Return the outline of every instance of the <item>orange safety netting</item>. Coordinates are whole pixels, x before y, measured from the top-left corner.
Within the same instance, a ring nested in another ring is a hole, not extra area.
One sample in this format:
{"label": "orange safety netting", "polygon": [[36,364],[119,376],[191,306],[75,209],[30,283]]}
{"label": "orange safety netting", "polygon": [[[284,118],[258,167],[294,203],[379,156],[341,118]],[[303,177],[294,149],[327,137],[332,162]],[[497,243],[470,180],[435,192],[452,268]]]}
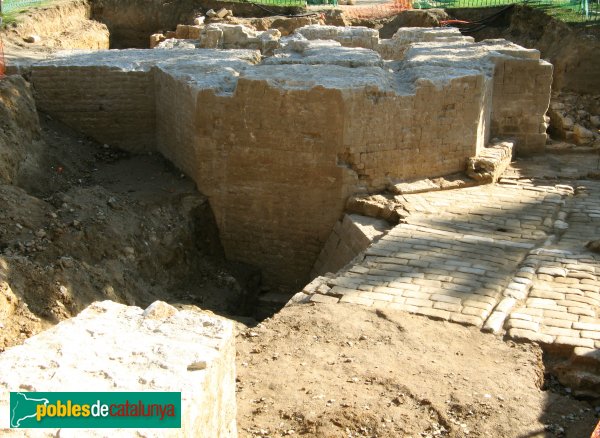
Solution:
{"label": "orange safety netting", "polygon": [[379,3],[368,5],[338,6],[338,8],[343,10],[344,16],[348,18],[369,19],[374,19],[390,17],[408,9],[412,9],[412,0],[395,0],[385,3]]}
{"label": "orange safety netting", "polygon": [[0,78],[2,78],[5,74],[6,66],[4,56],[2,39],[0,37]]}

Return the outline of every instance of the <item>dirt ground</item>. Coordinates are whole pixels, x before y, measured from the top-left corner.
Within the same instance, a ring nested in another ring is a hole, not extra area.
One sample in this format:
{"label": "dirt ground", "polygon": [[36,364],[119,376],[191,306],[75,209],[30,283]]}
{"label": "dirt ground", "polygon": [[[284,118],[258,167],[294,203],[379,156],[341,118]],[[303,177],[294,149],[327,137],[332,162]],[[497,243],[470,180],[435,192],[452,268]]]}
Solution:
{"label": "dirt ground", "polygon": [[592,405],[574,400],[566,391],[550,379],[544,380],[541,351],[536,345],[507,342],[473,328],[395,312],[370,309],[358,306],[334,304],[330,305],[302,305],[284,308],[280,313],[256,326],[240,332],[237,339],[238,405],[238,428],[241,437],[276,437],[296,435],[320,437],[569,437],[576,438],[589,437],[598,419]]}

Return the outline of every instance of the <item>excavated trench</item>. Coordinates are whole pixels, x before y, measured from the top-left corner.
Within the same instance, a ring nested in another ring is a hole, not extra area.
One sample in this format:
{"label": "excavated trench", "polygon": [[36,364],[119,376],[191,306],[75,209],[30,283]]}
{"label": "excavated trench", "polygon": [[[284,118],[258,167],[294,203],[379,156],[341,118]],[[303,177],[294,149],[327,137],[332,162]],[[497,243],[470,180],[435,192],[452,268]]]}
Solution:
{"label": "excavated trench", "polygon": [[[57,49],[97,49],[148,48],[150,34],[162,29],[175,29],[178,23],[192,22],[193,17],[210,8],[234,7],[238,15],[262,16],[268,13],[251,5],[232,5],[219,2],[200,2],[195,1],[169,2],[162,1],[136,2],[72,0],[35,9],[23,14],[15,24],[10,24],[3,33],[7,54],[8,73],[20,73],[29,78],[27,65],[47,56]],[[178,242],[169,242],[174,246],[184,247],[184,255],[170,255],[171,248],[156,250],[166,252],[159,259],[175,259],[168,262],[171,272],[173,267],[187,265],[187,270],[198,264],[208,263],[208,267],[202,266],[201,271],[215,271],[192,281],[197,275],[178,270],[177,275],[186,280],[177,283],[188,283],[187,288],[195,288],[193,283],[204,284],[207,276],[214,284],[208,288],[223,296],[213,299],[200,292],[200,299],[194,299],[195,292],[185,292],[184,300],[224,314],[261,319],[271,315],[283,305],[280,296],[277,301],[258,302],[259,293],[268,291],[262,284],[260,270],[242,262],[226,261],[210,205],[203,196],[199,195],[203,200],[201,205],[185,212],[186,226],[182,227]],[[90,172],[72,159],[60,155],[60,150],[48,156],[43,145],[53,138],[42,135],[47,131],[61,133],[68,130],[67,138],[78,134],[41,112],[42,129],[31,115],[21,120],[30,120],[27,126],[18,126],[18,149],[5,151],[3,157],[8,165],[1,168],[4,181],[24,189],[34,198],[53,199],[54,206],[66,203],[60,201],[68,185],[63,181],[57,186],[56,174],[34,174],[34,163],[42,159],[51,173],[64,167],[56,164],[70,160],[72,165],[68,167],[70,180],[81,181],[71,171]],[[76,313],[83,308],[84,304],[103,297],[91,292],[89,283],[81,303],[75,303],[60,311],[48,310],[57,305],[44,300],[43,306],[29,305],[35,315],[54,321]],[[94,143],[92,138],[84,136],[82,141],[90,148],[100,148],[99,152],[87,151],[86,159],[94,160],[97,152],[102,156],[104,145],[121,160],[136,159],[113,145]],[[151,298],[138,290],[113,294],[111,285],[107,297],[130,303],[144,304]],[[138,268],[142,283],[160,284],[156,277],[164,268],[157,269],[156,263],[143,261]],[[15,255],[26,248],[16,239],[11,242],[8,234],[2,237],[1,250]],[[19,103],[24,113],[31,112],[31,96]],[[20,84],[14,87],[26,97],[34,90]],[[301,12],[294,8],[273,8],[284,14]],[[35,302],[38,298],[23,296],[19,303]],[[32,36],[39,37],[42,42],[23,43]],[[25,280],[13,280],[14,284],[27,285]],[[27,100],[29,107],[26,112],[22,107]],[[286,296],[290,296],[296,291],[290,290]],[[48,128],[48,123],[58,124]],[[180,205],[174,209],[186,209]]]}
{"label": "excavated trench", "polygon": [[[28,10],[19,15],[16,21],[7,24],[3,36],[8,52],[19,51],[18,56],[8,58],[9,65],[29,59],[39,59],[53,50],[68,49],[85,49],[89,50],[108,49],[149,48],[150,35],[158,32],[175,30],[178,24],[193,23],[193,19],[211,9],[217,10],[224,8],[234,10],[236,16],[262,18],[272,13],[249,3],[230,3],[213,0],[183,0],[174,2],[163,0],[130,0],[125,2],[117,0],[64,0]],[[304,13],[302,8],[272,6],[268,9],[283,16]]]}
{"label": "excavated trench", "polygon": [[269,6],[268,11],[250,3],[231,3],[214,0],[182,0],[175,2],[171,2],[163,0],[132,0],[125,2],[117,0],[88,0],[91,4],[90,18],[106,25],[110,33],[110,48],[118,49],[129,48],[149,48],[149,36],[157,32],[175,30],[178,24],[193,23],[194,18],[211,9],[218,10],[225,8],[233,11],[236,17],[263,17],[273,15],[270,11],[283,15],[291,15],[304,12],[304,8]]}
{"label": "excavated trench", "polygon": [[[183,178],[175,168],[156,155],[151,162],[133,163],[139,159],[115,146],[78,135],[42,112],[42,128],[35,126],[35,116],[31,116],[31,127],[21,142],[34,148],[6,161],[15,164],[12,170],[4,168],[5,182],[12,185],[3,189],[3,201],[16,203],[11,213],[0,217],[0,249],[11,260],[0,267],[0,280],[4,281],[5,301],[2,309],[5,314],[12,313],[19,322],[8,334],[27,337],[45,325],[74,315],[89,302],[103,297],[141,306],[157,297],[164,298],[164,291],[169,290],[170,301],[207,308],[223,314],[261,319],[274,313],[282,303],[260,301],[260,294],[269,290],[263,283],[259,269],[244,263],[231,263],[226,260],[215,217],[207,198],[197,193],[191,181]],[[198,2],[186,1],[168,5],[155,1],[140,14],[140,5],[130,2],[125,12],[115,1],[96,0],[89,9],[85,3],[87,16],[105,24],[110,32],[110,48],[147,47],[149,35],[159,30],[174,29],[180,22],[189,22],[199,10]],[[140,186],[122,175],[123,185],[109,183],[112,170],[128,173],[129,165],[138,169],[137,183],[150,172],[158,172],[165,180],[149,187]],[[559,376],[566,368],[564,353],[547,350],[544,360],[550,370]],[[17,211],[16,200],[25,195],[31,204],[25,214]],[[52,156],[42,151],[44,142],[48,145],[63,143]],[[45,175],[36,174],[31,170],[36,159],[49,172]],[[43,283],[54,284],[53,293],[42,298]],[[88,149],[69,158],[59,152],[70,154],[82,143]],[[102,49],[102,43],[95,41],[86,45]],[[184,180],[188,184],[181,188],[173,179]],[[22,32],[40,33],[38,28],[28,28]],[[69,242],[55,243],[66,234]],[[25,84],[14,85],[27,94]],[[64,26],[64,17],[59,17],[59,22]],[[289,295],[299,289],[286,290]],[[70,239],[80,243],[72,246]],[[89,274],[91,281],[82,280]],[[5,345],[10,346],[7,335]]]}
{"label": "excavated trench", "polygon": [[[5,29],[3,35],[7,52],[8,73],[20,73],[29,78],[28,64],[51,55],[57,49],[82,49],[93,50],[135,48],[148,48],[150,35],[158,30],[174,30],[179,23],[191,23],[195,16],[211,8],[217,9],[228,7],[236,10],[236,15],[261,17],[270,13],[249,4],[231,4],[213,1],[196,1],[166,2],[162,0],[148,1],[71,0],[30,10],[20,16],[18,21]],[[210,205],[203,196],[199,195],[203,200],[200,206],[186,212],[186,223],[179,242],[173,244],[185,248],[185,257],[210,260],[208,269],[217,273],[208,277],[216,277],[214,288],[223,290],[216,292],[227,296],[212,300],[204,296],[191,302],[221,313],[261,319],[271,315],[283,305],[282,301],[258,303],[258,294],[267,290],[262,285],[260,271],[246,263],[226,261]],[[66,138],[79,134],[40,112],[43,129],[34,121],[18,128],[21,145],[14,151],[6,151],[3,157],[9,165],[2,168],[4,180],[24,189],[35,198],[60,199],[65,185],[56,186],[56,174],[35,174],[31,168],[37,159],[47,162],[49,170],[56,171],[56,162],[74,161],[56,153],[47,157],[42,144],[50,139],[42,135],[47,131],[68,132]],[[138,273],[149,284],[158,284],[156,264],[144,262]],[[119,301],[145,303],[149,298],[137,291],[115,295]],[[131,155],[111,145],[104,144],[122,160],[132,159]],[[20,243],[2,241],[1,246],[2,251],[20,250]],[[270,8],[284,15],[303,12],[297,8],[275,8]],[[83,136],[86,145],[100,148],[99,154],[103,155],[103,144],[94,144],[93,138]],[[168,265],[193,265],[199,261],[180,260],[170,261]],[[49,309],[40,309],[33,305],[34,314],[44,316]],[[73,314],[82,309],[78,304],[62,313]],[[33,89],[18,85],[24,95],[30,95]],[[68,169],[87,172],[74,162]],[[194,274],[178,272],[182,278],[193,278]],[[35,44],[23,43],[32,36],[37,38]],[[39,138],[33,141],[29,138],[32,131]],[[207,278],[201,277],[196,283],[203,284]],[[46,123],[56,123],[56,127],[46,127]],[[90,301],[91,292],[82,303]],[[165,253],[164,260],[174,257]],[[51,315],[50,320],[62,319]],[[50,178],[53,184],[44,185]],[[88,151],[94,158],[97,153]],[[33,116],[22,119],[37,119]],[[76,175],[68,175],[72,180]],[[63,204],[55,199],[54,203]]]}
{"label": "excavated trench", "polygon": [[92,302],[106,299],[144,307],[158,299],[182,306],[195,305],[232,318],[262,318],[268,314],[254,307],[260,286],[260,276],[257,270],[245,264],[228,262],[224,256],[213,215],[206,197],[198,193],[193,183],[159,155],[134,155],[81,135],[45,114],[36,112],[31,86],[18,75],[0,80],[0,264],[0,316],[2,325],[0,350],[15,344],[51,325],[77,314]]}
{"label": "excavated trench", "polygon": [[[226,252],[233,254],[235,259],[252,263],[257,258],[266,257],[269,270],[268,276],[278,275],[275,291],[284,283],[284,296],[289,296],[300,289],[310,280],[309,273],[326,241],[333,226],[340,217],[346,197],[357,189],[349,186],[355,185],[354,178],[373,186],[368,190],[378,190],[385,186],[383,171],[381,176],[369,175],[364,166],[373,164],[362,162],[358,154],[340,151],[334,155],[337,162],[334,169],[318,170],[327,174],[328,181],[314,193],[316,205],[312,206],[309,199],[303,204],[311,216],[324,216],[313,219],[313,223],[303,224],[296,218],[286,218],[293,209],[290,204],[285,206],[288,212],[282,212],[282,219],[292,222],[292,233],[298,231],[304,234],[300,239],[293,235],[293,241],[286,241],[285,234],[289,234],[284,224],[280,224],[276,212],[269,211],[270,216],[264,223],[254,224],[258,212],[253,212],[254,218],[242,221],[243,227],[248,227],[251,232],[261,234],[255,227],[272,227],[277,230],[278,235],[270,243],[267,238],[263,247],[257,246],[250,241],[244,241],[243,233],[228,221],[238,220],[228,212],[224,219],[223,209],[231,210],[231,206],[215,203],[220,196],[219,189],[215,192],[213,181],[208,185],[198,180],[202,175],[195,178],[200,187],[200,191],[208,195],[220,221],[218,229],[226,230],[227,247]],[[48,83],[60,83],[64,79],[52,78],[51,72],[44,78],[47,69],[39,69],[32,74],[38,95],[38,107],[59,119],[112,147],[121,147],[127,150],[142,151],[153,151],[155,147],[154,129],[164,129],[164,138],[159,138],[159,143],[182,142],[181,133],[169,132],[167,127],[161,128],[160,123],[174,125],[179,120],[185,120],[185,110],[176,107],[180,104],[187,104],[185,94],[188,90],[178,89],[179,85],[172,85],[170,81],[157,76],[156,80],[159,84],[147,79],[140,80],[140,89],[130,87],[126,90],[118,90],[119,85],[112,85],[107,75],[100,82],[106,84],[107,90],[101,90],[99,95],[93,98],[88,109],[88,102],[80,102],[78,112],[68,111],[62,115],[61,107],[79,99],[86,88],[85,96],[97,85],[87,84],[79,84],[84,88],[78,89],[79,85],[55,90]],[[178,22],[190,22],[192,17],[200,10],[196,2],[187,1],[167,4],[163,1],[144,2],[144,8],[134,1],[124,5],[120,2],[97,0],[89,4],[83,1],[73,2],[81,18],[90,17],[105,23],[110,32],[111,47],[135,47],[146,46],[149,40],[148,35],[161,28],[165,29],[174,28]],[[321,95],[309,96],[305,104],[314,107],[312,113],[307,115],[307,120],[292,120],[296,117],[291,113],[290,123],[304,123],[314,125],[314,120],[320,114],[335,114],[336,102],[340,97],[329,91]],[[305,139],[290,139],[290,147],[294,147],[295,142],[305,142],[307,138],[316,144],[327,143],[330,128],[342,120],[328,120],[331,116],[320,117],[324,123],[322,127],[312,126],[300,134]],[[441,175],[460,170],[462,166],[457,166],[449,162],[429,166],[425,163],[407,168],[404,177],[428,176],[432,173]],[[173,144],[160,151],[189,175],[194,175],[198,170],[189,166],[189,157],[182,159],[176,153],[177,144]],[[166,103],[153,110],[153,89],[158,85],[159,92],[163,87],[169,93],[183,93],[178,104],[160,96]],[[126,109],[123,113],[126,118],[121,118],[119,111],[119,96],[124,93],[139,107],[134,119],[130,119]],[[256,275],[249,275],[255,279],[249,282],[253,285],[247,294],[248,298],[242,306],[242,313],[248,314],[258,293]],[[271,97],[283,109],[288,103],[287,91],[283,94],[279,90]],[[57,27],[65,25],[65,21],[69,11],[60,12],[56,12],[50,17],[55,17],[54,23]],[[289,184],[287,174],[282,178],[264,184]],[[383,97],[376,94],[368,97],[369,105],[376,104]],[[220,129],[213,132],[219,142],[230,143],[221,133]],[[364,59],[351,60],[349,66],[353,63],[370,65],[375,61]],[[450,103],[442,111],[448,111],[449,117],[457,117],[451,112],[455,105]],[[249,96],[255,101],[253,105],[262,106],[265,96],[258,98]],[[93,67],[86,76],[92,79],[104,73],[93,71]],[[208,115],[207,125],[223,122],[217,120],[208,120],[220,117]],[[287,132],[276,133],[270,137],[284,138],[291,134]],[[306,248],[306,255],[297,249],[289,248],[301,246],[302,239]],[[324,187],[336,181],[343,180],[341,187]],[[244,206],[245,194],[238,199],[224,202],[236,202]],[[33,27],[22,26],[21,33],[37,30]],[[245,130],[241,127],[227,136],[232,137]],[[295,186],[291,192],[280,196],[294,197]],[[253,191],[268,190],[264,187],[253,186]],[[136,133],[131,133],[126,126],[130,122]],[[351,165],[339,165],[340,157],[344,157],[343,163],[354,163]],[[265,167],[264,162],[252,163],[256,167]],[[303,228],[311,228],[319,232],[307,233]],[[95,107],[98,112],[97,117],[89,114]],[[268,144],[273,140],[265,137],[260,140]],[[133,72],[129,76],[142,78],[141,74]],[[252,204],[245,207],[251,211],[257,209]],[[28,21],[45,21],[33,16]],[[52,26],[53,20],[45,20],[46,26]],[[459,150],[457,158],[463,160],[463,152]],[[244,246],[252,246],[252,252],[244,250]],[[220,98],[215,100],[214,105],[221,106]],[[134,101],[138,98],[137,91],[141,91],[140,102]],[[307,161],[306,165],[315,167],[313,161]],[[204,163],[197,163],[203,173]],[[286,301],[279,296],[279,306]],[[45,32],[46,36],[52,34],[48,27]],[[224,111],[239,111],[233,107]],[[331,141],[339,134],[332,133]],[[283,257],[287,262],[282,263],[279,259]],[[411,120],[410,125],[421,120]],[[222,178],[218,174],[210,178]],[[173,119],[171,113],[179,115]],[[329,214],[323,213],[326,209],[330,210]],[[407,105],[413,105],[407,98]],[[354,113],[347,117],[357,117]],[[235,236],[230,236],[232,228]],[[159,124],[155,126],[155,117]],[[241,189],[244,184],[237,184]],[[316,207],[323,204],[323,209]],[[342,191],[341,196],[335,192]],[[304,101],[299,94],[298,99]],[[399,136],[408,135],[403,132]],[[249,142],[257,142],[251,138]],[[317,225],[320,221],[325,225]],[[475,151],[466,154],[476,154]],[[276,150],[278,146],[272,146]],[[454,149],[450,153],[455,154]],[[263,237],[267,237],[263,231]]]}

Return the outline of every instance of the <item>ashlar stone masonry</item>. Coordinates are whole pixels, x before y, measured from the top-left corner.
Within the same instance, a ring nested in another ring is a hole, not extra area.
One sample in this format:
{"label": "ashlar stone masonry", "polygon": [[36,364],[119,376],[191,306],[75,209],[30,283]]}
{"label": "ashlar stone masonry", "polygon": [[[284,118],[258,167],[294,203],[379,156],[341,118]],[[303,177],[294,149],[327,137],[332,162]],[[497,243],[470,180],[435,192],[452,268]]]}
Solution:
{"label": "ashlar stone masonry", "polygon": [[546,140],[544,115],[549,103],[552,66],[539,59],[539,53],[499,40],[475,43],[455,32],[423,29],[399,33],[390,40],[380,40],[371,32],[310,27],[280,41],[274,55],[263,59],[257,50],[165,49],[111,51],[68,55],[33,66],[31,75],[40,109],[99,140],[135,152],[159,151],[198,183],[198,189],[209,197],[228,258],[258,265],[271,285],[300,290],[336,222],[342,217],[346,200],[350,195],[381,190],[401,179],[441,176],[464,170],[470,157],[477,156],[493,135],[514,137],[517,153],[533,152],[542,148]]}

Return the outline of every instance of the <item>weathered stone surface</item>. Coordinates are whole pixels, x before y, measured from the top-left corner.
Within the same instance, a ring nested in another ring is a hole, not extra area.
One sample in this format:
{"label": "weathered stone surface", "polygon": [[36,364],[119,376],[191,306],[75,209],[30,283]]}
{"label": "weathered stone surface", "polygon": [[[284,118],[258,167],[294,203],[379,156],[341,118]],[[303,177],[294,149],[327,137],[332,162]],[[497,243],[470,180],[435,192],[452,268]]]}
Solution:
{"label": "weathered stone surface", "polygon": [[157,44],[156,44],[154,48],[159,49],[194,50],[200,47],[199,42],[194,40],[188,39],[178,39],[173,38],[169,39],[165,39]]}
{"label": "weathered stone surface", "polygon": [[590,348],[594,348],[594,340],[587,338],[582,338],[570,336],[557,336],[555,340],[555,344],[561,344],[566,345],[583,347]]}
{"label": "weathered stone surface", "polygon": [[515,339],[526,340],[536,342],[544,343],[548,344],[553,342],[553,337],[549,335],[545,335],[532,330],[528,330],[515,328],[513,328],[508,331],[508,336]]}
{"label": "weathered stone surface", "polygon": [[215,23],[200,27],[195,30],[196,26],[188,26],[187,34],[181,38],[190,38],[199,40],[199,48],[214,49],[242,49],[259,50],[265,55],[272,55],[279,46],[279,40],[282,34],[276,29],[272,29],[264,31],[257,31],[246,26],[230,24]]}
{"label": "weathered stone surface", "polygon": [[591,365],[600,366],[600,349],[581,347],[575,347],[573,351],[572,360],[575,363],[587,364]]}
{"label": "weathered stone surface", "polygon": [[478,181],[486,183],[496,182],[500,177],[512,160],[514,143],[507,141],[494,143],[482,149],[478,152],[478,156],[469,158],[467,165],[467,172],[468,176]]}
{"label": "weathered stone surface", "polygon": [[517,300],[513,298],[507,297],[505,297],[500,301],[495,310],[506,314],[510,312],[514,307],[517,302]]}
{"label": "weathered stone surface", "polygon": [[[545,146],[546,138],[545,130],[539,129],[545,122],[545,113],[549,103],[549,97],[552,78],[552,65],[540,60],[539,52],[535,50],[525,50],[513,44],[506,44],[497,40],[484,41],[474,45],[468,37],[463,37],[457,29],[448,28],[436,29],[400,28],[391,40],[382,40],[377,49],[384,59],[404,60],[419,69],[438,70],[437,74],[440,78],[451,71],[447,68],[462,63],[465,68],[477,68],[476,64],[482,61],[494,64],[494,79],[492,87],[486,91],[490,94],[484,98],[492,101],[491,122],[491,135],[518,139],[514,152],[524,154],[542,151]],[[534,71],[535,82],[515,74],[518,71],[530,71]],[[502,56],[489,55],[490,50],[497,52]],[[465,58],[469,58],[469,63],[463,64]],[[484,117],[491,117],[488,112]],[[525,89],[531,90],[523,93]]]}
{"label": "weathered stone surface", "polygon": [[455,28],[420,28],[413,27],[409,28],[399,28],[391,38],[386,40],[382,40],[377,48],[384,58],[398,60],[403,59],[405,54],[408,49],[410,44],[415,43],[428,42],[430,43],[435,41],[442,42],[472,42],[473,38],[465,37]]}
{"label": "weathered stone surface", "polygon": [[480,327],[483,322],[481,318],[475,316],[463,314],[457,314],[455,313],[450,315],[450,320],[453,322],[469,326],[470,325]]}
{"label": "weathered stone surface", "polygon": [[358,26],[349,27],[310,25],[295,30],[296,32],[309,40],[331,40],[338,41],[342,46],[349,47],[360,47],[370,49],[376,49],[379,43],[379,32],[376,30]]}
{"label": "weathered stone surface", "polygon": [[270,29],[275,29],[279,31],[282,36],[288,36],[293,33],[297,29],[312,24],[316,24],[320,22],[320,17],[316,16],[296,16],[292,17],[278,16],[271,16],[267,17],[249,19],[249,24],[253,26],[256,30],[263,31]]}
{"label": "weathered stone surface", "polygon": [[[449,321],[482,326],[485,320],[484,330],[499,333],[506,321],[508,328],[543,334],[552,332],[552,336],[579,336],[571,324],[580,318],[558,302],[569,296],[588,300],[582,292],[577,292],[571,285],[564,291],[554,285],[553,280],[567,278],[538,274],[548,278],[540,283],[535,274],[542,257],[556,268],[567,269],[552,260],[569,255],[563,251],[552,251],[552,259],[544,251],[532,250],[529,257],[522,259],[535,244],[542,244],[535,233],[528,230],[548,229],[547,218],[555,215],[557,202],[562,202],[562,195],[557,195],[557,189],[549,186],[541,191],[524,190],[530,183],[512,185],[481,186],[448,192],[430,192],[392,197],[406,213],[405,222],[397,225],[367,249],[363,257],[357,259],[328,282],[342,289],[335,289],[338,296],[357,294],[374,302],[392,302],[385,307],[436,317],[429,309],[449,312]],[[531,297],[520,304],[517,299],[505,296],[507,286],[520,293],[520,298]],[[586,303],[573,300],[572,305]],[[361,290],[371,294],[360,294]]]}
{"label": "weathered stone surface", "polygon": [[[235,348],[232,322],[200,311],[185,310],[173,312],[173,308],[165,303],[156,302],[145,311],[137,307],[130,307],[108,301],[93,303],[77,316],[25,341],[23,345],[8,349],[0,355],[0,423],[4,428],[9,426],[9,391],[173,391],[182,393],[182,429],[140,430],[143,436],[236,437],[235,365]],[[45,430],[36,436],[71,436],[68,430]],[[105,432],[100,429],[84,431],[86,436],[105,436]],[[20,436],[21,431],[12,429],[13,434]],[[110,433],[125,433],[117,430]]]}
{"label": "weathered stone surface", "polygon": [[332,296],[328,295],[316,294],[315,294],[310,297],[310,301],[312,302],[321,303],[327,303],[325,304],[332,303],[337,303],[339,300],[339,298]]}
{"label": "weathered stone surface", "polygon": [[151,49],[155,48],[159,43],[164,42],[166,38],[164,34],[158,33],[156,34],[152,34],[150,37],[150,41],[149,45]]}
{"label": "weathered stone surface", "polygon": [[576,123],[573,128],[573,132],[574,140],[576,144],[586,144],[591,142],[595,139],[594,133],[590,130]]}
{"label": "weathered stone surface", "polygon": [[160,301],[156,301],[149,306],[145,309],[142,315],[145,318],[154,319],[159,320],[168,318],[176,314],[178,311],[176,308],[164,302]]}
{"label": "weathered stone surface", "polygon": [[265,65],[275,65],[292,64],[315,65],[323,64],[334,65],[351,68],[362,67],[383,67],[383,61],[377,53],[371,50],[362,48],[354,48],[342,47],[339,43],[329,40],[324,41],[318,40],[317,41],[294,38],[286,42],[284,48],[278,51],[273,57],[267,58],[264,62]]}
{"label": "weathered stone surface", "polygon": [[399,223],[401,219],[407,215],[407,212],[403,209],[401,204],[394,199],[380,195],[359,196],[351,196],[348,200],[345,207],[347,212],[369,217],[376,219],[382,219],[393,226]]}
{"label": "weathered stone surface", "polygon": [[341,298],[340,302],[345,303],[356,304],[365,306],[369,306],[373,305],[374,301],[373,300],[366,297],[363,297],[359,295],[346,295]]}
{"label": "weathered stone surface", "polygon": [[559,267],[541,267],[538,269],[538,273],[543,274],[549,275],[555,277],[566,277],[567,275],[567,270],[563,268]]}
{"label": "weathered stone surface", "polygon": [[494,311],[486,321],[482,330],[494,333],[499,333],[502,329],[505,321],[507,317],[507,314],[500,311]]}
{"label": "weathered stone surface", "polygon": [[231,10],[227,10],[226,8],[222,8],[216,12],[215,16],[221,19],[222,19],[232,14]]}
{"label": "weathered stone surface", "polygon": [[24,38],[23,37],[24,42],[32,44],[37,44],[41,42],[42,40],[42,38],[38,35],[30,35]]}

